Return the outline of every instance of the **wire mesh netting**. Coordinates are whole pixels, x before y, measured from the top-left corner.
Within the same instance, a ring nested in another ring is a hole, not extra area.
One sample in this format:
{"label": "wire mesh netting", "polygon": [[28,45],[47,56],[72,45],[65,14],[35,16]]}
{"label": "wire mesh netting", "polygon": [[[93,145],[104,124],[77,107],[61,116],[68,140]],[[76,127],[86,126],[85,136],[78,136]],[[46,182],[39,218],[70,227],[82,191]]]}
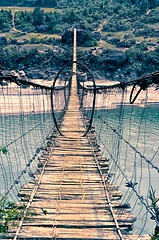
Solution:
{"label": "wire mesh netting", "polygon": [[[158,130],[159,112],[159,104],[158,89],[156,85],[152,85],[146,90],[139,93],[133,104],[130,104],[130,94],[134,98],[135,94],[137,94],[139,90],[132,87],[116,88],[96,87],[96,107],[94,113],[93,123],[98,144],[100,146],[102,158],[109,160],[109,183],[117,186],[121,192],[121,196],[119,196],[121,205],[125,204],[125,208],[129,208],[130,212],[135,214],[137,219],[134,225],[132,232],[138,234],[150,234],[153,230],[155,225],[158,224],[158,199],[159,191],[158,187],[159,171],[159,164],[158,160],[159,156],[159,149],[158,144],[159,134]],[[90,100],[94,94],[92,91],[87,89],[88,87],[83,90],[82,109],[89,120],[92,109],[90,105]]]}
{"label": "wire mesh netting", "polygon": [[0,179],[1,179],[0,196],[1,200],[5,196],[14,201],[18,201],[17,194],[21,186],[34,179],[34,175],[37,168],[38,159],[47,144],[47,138],[53,133],[55,128],[52,113],[51,102],[51,98],[54,99],[54,113],[56,116],[58,122],[62,117],[66,108],[66,101],[68,100],[69,92],[68,87],[64,88],[56,88],[51,95],[51,87],[37,86],[28,82],[22,81],[11,81],[4,79],[2,80],[0,88],[0,133]]}

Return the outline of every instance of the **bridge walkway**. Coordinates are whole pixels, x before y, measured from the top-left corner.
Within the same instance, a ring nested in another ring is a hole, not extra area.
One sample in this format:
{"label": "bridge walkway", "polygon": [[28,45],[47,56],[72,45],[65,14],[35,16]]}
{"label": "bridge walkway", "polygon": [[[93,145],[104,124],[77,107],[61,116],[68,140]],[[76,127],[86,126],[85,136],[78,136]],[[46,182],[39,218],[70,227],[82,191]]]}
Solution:
{"label": "bridge walkway", "polygon": [[[82,115],[76,104],[77,99],[75,95],[71,100],[60,130],[68,136],[61,136],[58,134],[49,139],[49,145],[46,150],[39,160],[38,168],[39,174],[36,174],[35,181],[28,184],[21,189],[19,196],[25,201],[29,200],[36,185],[38,183],[38,188],[30,204],[29,210],[37,214],[26,221],[24,220],[17,235],[19,239],[90,239],[120,239],[110,208],[103,186],[103,181],[99,173],[95,160],[97,158],[102,169],[114,212],[116,214],[118,223],[121,230],[126,230],[132,227],[136,217],[123,208],[118,201],[122,195],[115,186],[108,184],[108,161],[101,159],[99,150],[97,147],[93,131],[89,133],[88,137],[81,137],[85,129],[83,122]],[[130,237],[126,236],[121,239],[138,239],[134,235]],[[89,140],[94,145],[92,150]],[[139,239],[150,239],[145,237]],[[71,112],[74,111],[73,118]]]}

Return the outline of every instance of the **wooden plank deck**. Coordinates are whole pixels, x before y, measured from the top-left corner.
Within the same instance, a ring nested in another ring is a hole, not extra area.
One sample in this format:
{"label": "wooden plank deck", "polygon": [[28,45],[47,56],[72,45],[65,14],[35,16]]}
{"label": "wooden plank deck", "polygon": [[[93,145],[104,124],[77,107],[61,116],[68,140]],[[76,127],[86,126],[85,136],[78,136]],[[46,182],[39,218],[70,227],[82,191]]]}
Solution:
{"label": "wooden plank deck", "polygon": [[[26,221],[24,220],[18,234],[18,239],[25,239],[29,240],[38,239],[65,239],[69,240],[73,239],[80,240],[84,239],[89,240],[120,239],[116,229],[116,225],[112,217],[110,209],[103,186],[103,182],[99,174],[94,158],[94,154],[87,138],[78,136],[75,139],[76,133],[76,129],[79,128],[82,135],[85,129],[82,122],[82,116],[79,110],[77,108],[74,121],[71,121],[71,132],[67,132],[70,137],[60,136],[57,133],[57,137],[49,140],[52,146],[47,148],[48,152],[46,150],[39,160],[38,174],[35,177],[35,181],[31,182],[24,186],[19,193],[19,195],[25,202],[29,201],[32,192],[41,176],[42,170],[45,164],[45,169],[40,182],[39,186],[33,199],[31,202],[29,209],[37,214]],[[116,186],[108,184],[107,178],[105,178],[114,213],[117,219],[120,229],[126,231],[132,228],[136,217],[120,206],[120,202],[118,200],[121,198],[122,194]],[[61,128],[62,132],[67,129],[67,123],[66,119],[69,119],[70,114],[69,109],[64,118]],[[108,160],[104,161],[98,154],[98,160],[101,166],[106,166],[106,173],[108,170]],[[136,239],[139,237],[134,235],[132,236],[123,235],[123,239]],[[143,236],[138,239],[151,239],[147,236]],[[10,237],[15,235],[16,231],[13,231],[10,235]]]}

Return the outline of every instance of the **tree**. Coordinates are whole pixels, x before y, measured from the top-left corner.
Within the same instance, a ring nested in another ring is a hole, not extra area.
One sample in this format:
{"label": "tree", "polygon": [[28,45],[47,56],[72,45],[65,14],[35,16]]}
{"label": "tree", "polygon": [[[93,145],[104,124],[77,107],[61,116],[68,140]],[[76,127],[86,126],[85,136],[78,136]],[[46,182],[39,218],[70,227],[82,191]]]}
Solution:
{"label": "tree", "polygon": [[49,29],[52,33],[55,32],[55,27],[57,23],[57,20],[54,14],[52,13],[46,13],[45,15],[45,19],[47,26],[48,24]]}
{"label": "tree", "polygon": [[148,0],[139,0],[138,5],[138,6],[143,14],[144,13],[149,9],[149,4]]}
{"label": "tree", "polygon": [[150,8],[154,8],[158,6],[159,6],[159,0],[149,0],[149,4]]}
{"label": "tree", "polygon": [[36,7],[33,12],[32,14],[33,16],[33,24],[34,26],[41,25],[44,23],[44,11],[39,8],[41,7]]}

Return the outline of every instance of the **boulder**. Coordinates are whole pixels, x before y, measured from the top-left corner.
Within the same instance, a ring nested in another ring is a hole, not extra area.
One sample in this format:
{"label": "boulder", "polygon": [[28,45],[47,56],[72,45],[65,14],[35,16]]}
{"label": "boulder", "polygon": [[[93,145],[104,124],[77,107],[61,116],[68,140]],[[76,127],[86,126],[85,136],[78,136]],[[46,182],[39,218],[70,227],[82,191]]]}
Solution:
{"label": "boulder", "polygon": [[128,48],[136,44],[136,41],[132,39],[133,40],[122,41],[117,44],[118,47],[121,47]]}
{"label": "boulder", "polygon": [[17,40],[17,45],[24,45],[26,43],[22,40]]}
{"label": "boulder", "polygon": [[126,54],[122,51],[116,50],[111,50],[107,51],[101,54],[101,58],[103,58],[103,63],[105,63],[109,66],[111,67],[111,66],[115,67],[114,66],[116,67],[123,66],[125,63],[127,59],[127,58]]}
{"label": "boulder", "polygon": [[65,44],[69,44],[69,45],[73,44],[73,31],[69,30],[65,31],[65,32],[62,36],[61,42]]}
{"label": "boulder", "polygon": [[25,72],[23,71],[25,70],[19,70],[18,73],[20,77],[21,78],[25,78],[26,76]]}
{"label": "boulder", "polygon": [[38,25],[40,26],[36,26],[35,31],[38,33],[45,33],[49,31],[49,29],[50,29],[48,25]]}
{"label": "boulder", "polygon": [[109,64],[116,66],[120,66],[124,64],[126,62],[127,58],[126,54],[124,52],[115,50],[112,50],[108,53],[107,57],[108,57],[107,63],[108,61],[108,65]]}
{"label": "boulder", "polygon": [[0,37],[0,45],[5,45],[5,47],[8,43],[7,38],[3,36],[4,37]]}
{"label": "boulder", "polygon": [[17,39],[11,39],[10,44],[17,44]]}
{"label": "boulder", "polygon": [[113,39],[109,39],[108,42],[115,45],[120,42],[120,38],[111,38]]}

